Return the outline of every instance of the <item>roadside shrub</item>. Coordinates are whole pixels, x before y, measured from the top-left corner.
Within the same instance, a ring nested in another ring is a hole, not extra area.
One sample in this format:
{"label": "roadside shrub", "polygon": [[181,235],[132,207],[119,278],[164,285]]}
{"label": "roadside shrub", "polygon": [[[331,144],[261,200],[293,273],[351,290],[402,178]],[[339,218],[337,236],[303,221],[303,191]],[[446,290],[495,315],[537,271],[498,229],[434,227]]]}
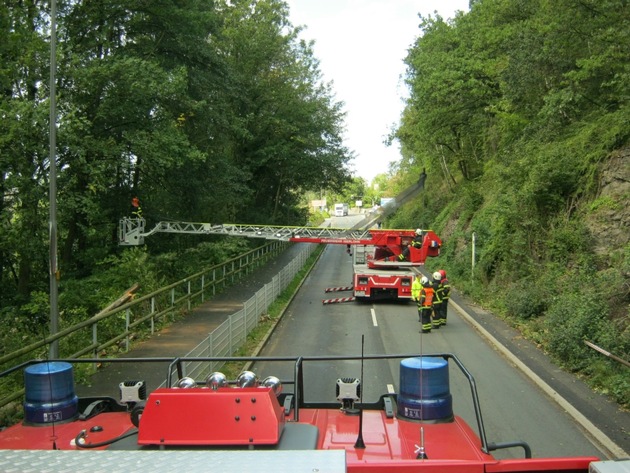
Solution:
{"label": "roadside shrub", "polygon": [[543,315],[547,309],[547,303],[549,296],[548,290],[544,283],[540,283],[530,278],[523,278],[510,285],[503,293],[503,303],[507,311],[508,316],[524,319],[534,318]]}
{"label": "roadside shrub", "polygon": [[552,225],[548,232],[545,241],[546,246],[545,250],[548,260],[561,264],[567,265],[573,263],[577,255],[583,256],[587,254],[590,247],[589,232],[583,223],[577,220],[564,221],[559,217]]}
{"label": "roadside shrub", "polygon": [[602,325],[606,325],[607,311],[599,296],[589,291],[585,291],[568,293],[556,298],[547,311],[548,350],[572,371],[578,371],[587,368],[591,362],[593,355],[584,344],[584,340],[592,340],[597,339],[599,334],[604,332]]}

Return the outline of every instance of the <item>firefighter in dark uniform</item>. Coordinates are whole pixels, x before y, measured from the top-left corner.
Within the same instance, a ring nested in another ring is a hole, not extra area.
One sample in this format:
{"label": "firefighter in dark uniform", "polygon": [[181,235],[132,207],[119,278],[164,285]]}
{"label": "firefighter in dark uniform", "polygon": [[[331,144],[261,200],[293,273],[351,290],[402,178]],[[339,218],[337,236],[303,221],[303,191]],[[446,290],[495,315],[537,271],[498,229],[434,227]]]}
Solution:
{"label": "firefighter in dark uniform", "polygon": [[422,247],[423,239],[424,239],[424,235],[421,229],[416,229],[415,236],[411,243],[406,247],[404,249],[402,253],[398,255],[399,261],[408,261],[409,259],[410,247],[418,248],[418,249]]}
{"label": "firefighter in dark uniform", "polygon": [[450,297],[451,287],[446,274],[445,270],[442,269],[437,271],[441,274],[442,298],[442,312],[441,325],[446,325],[447,316],[448,308],[448,304]]}
{"label": "firefighter in dark uniform", "polygon": [[420,281],[422,286],[417,302],[420,321],[421,323],[421,333],[430,333],[432,328],[431,315],[433,310],[434,292],[433,288],[427,277],[423,276]]}
{"label": "firefighter in dark uniform", "polygon": [[433,307],[433,328],[438,329],[442,326],[443,310],[443,287],[441,284],[441,274],[437,271],[433,273],[432,278],[433,279],[432,286],[434,290]]}

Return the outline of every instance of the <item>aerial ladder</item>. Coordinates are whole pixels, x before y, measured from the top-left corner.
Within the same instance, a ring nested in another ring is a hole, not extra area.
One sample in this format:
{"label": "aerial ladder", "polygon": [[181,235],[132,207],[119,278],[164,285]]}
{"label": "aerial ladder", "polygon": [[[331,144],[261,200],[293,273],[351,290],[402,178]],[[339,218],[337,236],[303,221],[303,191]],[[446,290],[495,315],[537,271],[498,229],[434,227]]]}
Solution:
{"label": "aerial ladder", "polygon": [[285,241],[297,243],[339,244],[350,246],[375,246],[375,253],[369,260],[369,267],[389,267],[416,266],[424,264],[427,257],[438,256],[442,240],[431,230],[422,230],[422,244],[420,248],[410,247],[408,257],[403,260],[399,257],[404,251],[418,236],[418,230],[385,229],[356,229],[303,226],[286,226],[235,224],[219,224],[165,221],[158,222],[152,229],[146,231],[146,220],[142,218],[122,218],[119,227],[119,244],[125,246],[138,246],[144,244],[144,239],[156,233],[168,233],[204,235],[234,236]]}
{"label": "aerial ladder", "polygon": [[397,196],[392,204],[373,215],[369,215],[352,228],[317,227],[307,226],[283,226],[248,224],[223,224],[165,221],[160,221],[148,230],[145,218],[122,218],[119,223],[119,244],[125,246],[138,246],[144,244],[144,239],[156,233],[168,233],[202,235],[233,236],[285,241],[297,243],[334,244],[346,245],[348,253],[353,256],[353,285],[340,288],[332,288],[331,291],[346,290],[354,290],[354,297],[338,299],[324,300],[325,303],[367,299],[411,299],[411,285],[414,274],[411,268],[424,265],[427,258],[439,256],[442,241],[432,230],[384,229],[372,228],[379,222],[417,194],[423,188],[424,180],[422,176],[420,180]]}

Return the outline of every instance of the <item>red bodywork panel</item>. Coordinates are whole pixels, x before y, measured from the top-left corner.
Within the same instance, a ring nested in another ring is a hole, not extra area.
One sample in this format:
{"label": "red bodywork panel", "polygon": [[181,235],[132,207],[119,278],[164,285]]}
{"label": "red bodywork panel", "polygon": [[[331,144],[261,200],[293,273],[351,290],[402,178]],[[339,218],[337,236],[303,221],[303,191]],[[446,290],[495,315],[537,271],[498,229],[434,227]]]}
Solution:
{"label": "red bodywork panel", "polygon": [[[214,390],[209,387],[177,388],[158,388],[144,401],[118,403],[110,398],[83,398],[79,404],[83,417],[94,414],[86,420],[70,420],[62,423],[33,426],[18,424],[0,431],[0,470],[26,456],[22,450],[81,450],[57,456],[100,471],[110,471],[98,463],[104,456],[117,465],[136,465],[143,458],[169,458],[174,471],[181,467],[179,452],[209,452],[216,462],[207,469],[212,469],[224,459],[234,460],[241,453],[255,451],[260,461],[272,459],[274,453],[284,453],[284,465],[290,468],[306,456],[318,456],[317,463],[333,458],[338,466],[351,473],[389,472],[394,473],[516,473],[535,472],[588,473],[590,464],[599,459],[592,457],[571,457],[498,460],[482,450],[520,444],[488,444],[480,421],[474,431],[461,417],[451,414],[430,418],[439,420],[421,422],[404,416],[406,401],[393,393],[381,396],[378,402],[347,408],[347,401],[354,399],[353,392],[345,388],[337,393],[343,403],[307,403],[303,401],[303,369],[306,362],[346,361],[345,357],[278,358],[271,361],[295,362],[294,392],[277,394],[277,387],[232,387],[234,383]],[[425,375],[401,360],[401,393],[416,389],[408,377]],[[446,369],[449,360],[467,374],[460,361],[452,354],[434,354],[430,358],[441,358],[439,366]],[[409,354],[372,356],[377,360],[409,359]],[[28,452],[43,464],[47,464],[50,452]],[[448,383],[436,373],[431,372],[435,384]],[[91,456],[82,450],[112,450]],[[90,409],[96,404],[102,405],[100,409]],[[481,416],[475,400],[475,412]],[[353,380],[342,380],[345,385]]]}
{"label": "red bodywork panel", "polygon": [[[371,245],[377,247],[377,253],[370,264],[375,267],[382,258],[389,256],[397,256],[412,242],[416,235],[414,230],[370,230],[371,239],[336,238],[330,237],[293,237],[288,241],[306,243],[338,244],[355,245]],[[417,264],[423,264],[427,257],[433,257],[438,256],[442,242],[440,238],[431,230],[427,230],[424,234],[423,243],[421,248],[410,248],[409,260],[401,264],[407,266]],[[390,264],[394,262],[382,261],[387,266],[399,266],[400,264]]]}
{"label": "red bodywork panel", "polygon": [[397,299],[411,299],[411,292],[413,280],[413,273],[402,271],[387,271],[389,272],[374,270],[369,271],[367,270],[362,271],[355,268],[355,273],[353,277],[353,284],[354,294],[363,297],[372,297],[374,294],[374,289],[381,290],[390,290],[395,291]]}
{"label": "red bodywork panel", "polygon": [[[338,409],[300,409],[300,423],[314,425],[319,432],[316,450],[345,450],[347,473],[385,472],[406,473],[487,473],[564,472],[587,473],[590,463],[599,459],[591,457],[498,460],[482,452],[478,437],[463,420],[456,416],[454,421],[442,423],[423,423],[387,417],[383,411],[363,411],[363,440],[366,448],[355,448],[358,435],[359,416],[346,414]],[[140,423],[141,427],[136,449],[143,444],[155,444],[198,447],[204,445],[210,449],[219,449],[244,442],[264,444],[281,435],[284,416],[278,417],[278,402],[267,388],[224,388],[215,392],[201,388],[185,389],[157,389],[147,403],[154,403],[156,409],[146,408]],[[36,427],[15,425],[0,432],[0,449],[23,450],[53,450],[53,441],[57,449],[75,450],[74,439],[81,431],[86,430],[85,444],[97,444],[119,436],[133,429],[128,412],[109,412],[100,414],[87,421],[77,421],[51,426]],[[423,431],[426,459],[416,459],[421,427]],[[234,415],[242,416],[243,423],[234,421]],[[296,462],[300,459],[300,450],[295,450]],[[94,426],[100,427],[97,431],[91,431]],[[235,395],[241,396],[238,404]]]}
{"label": "red bodywork panel", "polygon": [[[27,426],[20,424],[14,425],[0,432],[0,449],[53,450],[51,449],[70,450],[76,449],[74,442],[75,438],[84,430],[87,432],[86,443],[99,443],[119,436],[134,428],[131,422],[129,413],[121,412],[114,412],[96,416],[86,421],[76,421],[52,425],[34,426]],[[105,446],[98,449],[105,449]],[[91,430],[96,427],[96,431]]]}
{"label": "red bodywork panel", "polygon": [[152,392],[147,401],[141,420],[138,438],[138,444],[146,445],[262,445],[278,443],[284,424],[284,414],[276,396],[270,388],[264,387],[252,388],[220,388],[216,391],[206,388],[179,389],[175,388],[161,388]]}

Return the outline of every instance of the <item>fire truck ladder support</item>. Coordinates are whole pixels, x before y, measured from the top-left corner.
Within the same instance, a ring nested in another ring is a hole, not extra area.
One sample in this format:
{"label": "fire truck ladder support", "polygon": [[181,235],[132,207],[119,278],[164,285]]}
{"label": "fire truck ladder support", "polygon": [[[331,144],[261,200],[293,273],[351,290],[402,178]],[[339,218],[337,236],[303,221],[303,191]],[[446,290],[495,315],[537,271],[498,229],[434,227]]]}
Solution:
{"label": "fire truck ladder support", "polygon": [[322,300],[323,305],[336,303],[351,302],[355,301],[357,297],[348,297],[344,298],[326,299]]}
{"label": "fire truck ladder support", "polygon": [[353,290],[353,286],[346,286],[344,287],[336,287],[326,288],[325,291],[327,293],[332,292],[351,291]]}

